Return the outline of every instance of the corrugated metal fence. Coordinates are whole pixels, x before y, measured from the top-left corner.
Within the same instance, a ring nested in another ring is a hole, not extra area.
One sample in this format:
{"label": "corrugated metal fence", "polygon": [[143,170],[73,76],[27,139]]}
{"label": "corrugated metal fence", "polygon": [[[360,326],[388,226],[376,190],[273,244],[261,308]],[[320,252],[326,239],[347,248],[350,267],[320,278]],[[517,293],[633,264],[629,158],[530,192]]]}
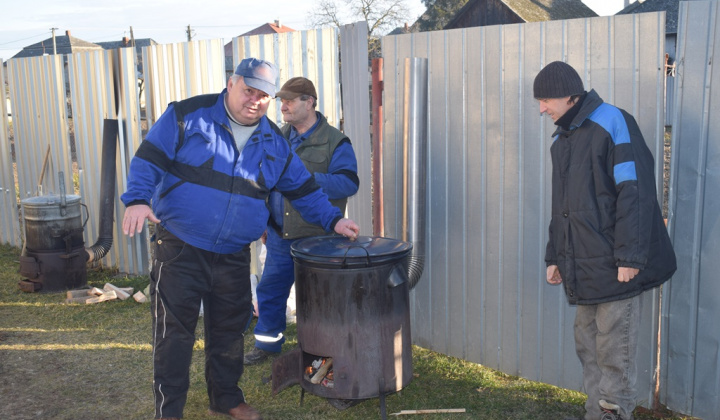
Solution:
{"label": "corrugated metal fence", "polygon": [[[550,209],[550,142],[554,124],[541,115],[532,94],[532,79],[545,64],[555,60],[567,61],[577,69],[586,83],[608,101],[634,114],[656,159],[659,192],[662,188],[664,39],[664,14],[655,13],[625,16],[486,27],[384,37],[383,42],[385,96],[384,164],[385,233],[399,238],[402,171],[402,113],[403,61],[408,57],[428,58],[428,114],[427,239],[426,267],[422,278],[411,294],[413,340],[421,346],[527,378],[571,389],[581,389],[581,369],[574,350],[573,325],[575,309],[567,304],[562,289],[546,284],[544,258]],[[638,386],[643,406],[652,401],[652,379],[656,361],[657,293],[647,293],[644,300]]]}
{"label": "corrugated metal fence", "polygon": [[675,104],[676,113],[673,119],[669,228],[678,258],[678,270],[663,297],[663,336],[662,359],[661,396],[670,409],[707,419],[720,419],[720,329],[717,321],[720,317],[720,257],[720,123],[717,117],[720,104],[720,70],[714,64],[714,57],[720,54],[720,33],[717,26],[720,21],[720,8],[717,1],[681,2],[678,36],[678,50]]}
{"label": "corrugated metal fence", "polygon": [[[135,53],[133,48],[125,48],[112,51],[99,51],[67,55],[67,71],[71,102],[72,118],[77,158],[77,170],[79,193],[91,216],[85,228],[86,246],[92,245],[99,235],[100,221],[97,216],[102,199],[100,195],[101,149],[104,119],[117,119],[121,122],[119,126],[119,143],[116,161],[116,185],[114,220],[122,220],[123,206],[117,204],[126,184],[128,163],[122,159],[128,155],[128,148],[138,145],[141,139],[139,102],[136,96],[138,79],[135,70]],[[104,260],[104,264],[115,266],[126,272],[134,272],[142,262],[138,255],[133,258],[125,252],[132,246],[116,224],[113,245]],[[44,138],[30,138],[25,141],[39,148],[44,144]],[[17,66],[21,67],[24,63],[18,61]]]}
{"label": "corrugated metal fence", "polygon": [[146,115],[149,129],[165,110],[169,103],[205,93],[220,92],[225,87],[227,79],[225,74],[222,39],[159,45],[143,48],[143,60]]}
{"label": "corrugated metal fence", "polygon": [[15,177],[13,171],[11,144],[8,137],[8,124],[5,91],[5,72],[3,69],[3,62],[0,58],[0,103],[0,157],[2,157],[2,161],[0,161],[0,242],[18,247],[22,245],[22,237],[18,221],[17,198],[15,184]]}

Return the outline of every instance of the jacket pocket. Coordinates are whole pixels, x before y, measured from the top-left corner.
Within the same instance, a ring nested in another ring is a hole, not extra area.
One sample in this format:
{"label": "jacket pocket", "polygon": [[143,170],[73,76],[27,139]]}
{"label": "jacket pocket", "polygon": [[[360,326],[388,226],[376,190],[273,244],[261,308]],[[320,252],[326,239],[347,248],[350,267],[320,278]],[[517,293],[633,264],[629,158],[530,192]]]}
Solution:
{"label": "jacket pocket", "polygon": [[161,226],[157,224],[156,231],[156,240],[154,244],[155,250],[155,261],[166,265],[175,261],[181,256],[187,245],[184,241],[181,240]]}
{"label": "jacket pocket", "polygon": [[327,155],[323,151],[310,149],[303,151],[301,158],[305,166],[310,173],[313,174],[316,172],[326,173],[329,165]]}

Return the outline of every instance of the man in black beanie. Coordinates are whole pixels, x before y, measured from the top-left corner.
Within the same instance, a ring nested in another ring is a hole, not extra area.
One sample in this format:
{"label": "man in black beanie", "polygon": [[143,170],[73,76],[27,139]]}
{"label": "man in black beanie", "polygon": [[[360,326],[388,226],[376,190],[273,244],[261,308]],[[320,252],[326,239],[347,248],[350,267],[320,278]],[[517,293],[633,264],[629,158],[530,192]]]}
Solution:
{"label": "man in black beanie", "polygon": [[550,116],[557,126],[551,148],[552,170],[552,209],[548,243],[546,248],[547,282],[553,285],[563,283],[568,302],[577,307],[574,329],[577,354],[583,366],[583,387],[588,396],[584,420],[630,420],[636,404],[636,360],[640,315],[641,293],[667,281],[676,269],[676,260],[657,200],[653,158],[633,117],[625,111],[604,102],[594,90],[586,92],[581,78],[569,64],[557,61],[549,64],[538,73],[534,81],[534,97],[539,101],[540,111]]}

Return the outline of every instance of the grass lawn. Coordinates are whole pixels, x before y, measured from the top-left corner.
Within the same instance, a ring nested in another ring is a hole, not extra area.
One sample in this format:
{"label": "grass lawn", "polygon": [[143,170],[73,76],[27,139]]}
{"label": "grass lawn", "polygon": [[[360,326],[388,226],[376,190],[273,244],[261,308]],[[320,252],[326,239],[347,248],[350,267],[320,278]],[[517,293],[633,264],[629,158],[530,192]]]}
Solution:
{"label": "grass lawn", "polygon": [[[153,419],[150,304],[138,304],[133,300],[104,302],[91,305],[64,305],[65,293],[24,293],[17,287],[19,249],[0,245],[0,412],[0,419],[98,420],[103,419]],[[584,394],[510,376],[479,365],[443,355],[415,346],[413,350],[413,380],[402,390],[386,398],[388,415],[406,410],[464,408],[465,414],[430,414],[397,416],[410,419],[543,419],[554,420],[583,415]],[[272,363],[268,362],[247,368],[240,382],[249,403],[261,411],[265,419],[354,419],[380,419],[379,399],[371,399],[344,410],[335,409],[325,399],[306,393],[301,407],[299,386],[290,387],[273,397],[268,379]],[[203,330],[200,321],[191,369],[191,382],[185,412],[186,419],[219,418],[207,415],[207,398],[204,381]],[[108,270],[89,270],[88,285],[102,288],[105,283],[142,290],[147,286],[148,277],[130,277]],[[684,419],[673,415],[636,410],[636,419]],[[296,346],[296,331],[294,324],[288,328],[284,351]],[[246,351],[252,348],[253,339],[249,337],[245,344]]]}

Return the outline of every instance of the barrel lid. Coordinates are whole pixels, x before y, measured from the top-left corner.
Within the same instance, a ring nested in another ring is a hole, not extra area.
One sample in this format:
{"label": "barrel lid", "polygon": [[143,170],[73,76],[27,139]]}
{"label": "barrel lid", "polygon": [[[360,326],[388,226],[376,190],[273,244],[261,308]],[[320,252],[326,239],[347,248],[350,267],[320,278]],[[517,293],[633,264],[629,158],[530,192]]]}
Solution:
{"label": "barrel lid", "polygon": [[345,267],[370,266],[394,261],[405,257],[412,249],[411,243],[389,238],[382,237],[360,236],[353,241],[344,236],[317,236],[295,241],[291,246],[291,255],[298,260],[319,263],[330,266]]}
{"label": "barrel lid", "polygon": [[[47,195],[29,197],[22,200],[21,201],[22,204],[35,205],[53,205],[62,203],[61,195],[55,194],[49,194]],[[82,198],[78,195],[65,195],[66,203],[70,202],[71,203],[78,201]]]}

